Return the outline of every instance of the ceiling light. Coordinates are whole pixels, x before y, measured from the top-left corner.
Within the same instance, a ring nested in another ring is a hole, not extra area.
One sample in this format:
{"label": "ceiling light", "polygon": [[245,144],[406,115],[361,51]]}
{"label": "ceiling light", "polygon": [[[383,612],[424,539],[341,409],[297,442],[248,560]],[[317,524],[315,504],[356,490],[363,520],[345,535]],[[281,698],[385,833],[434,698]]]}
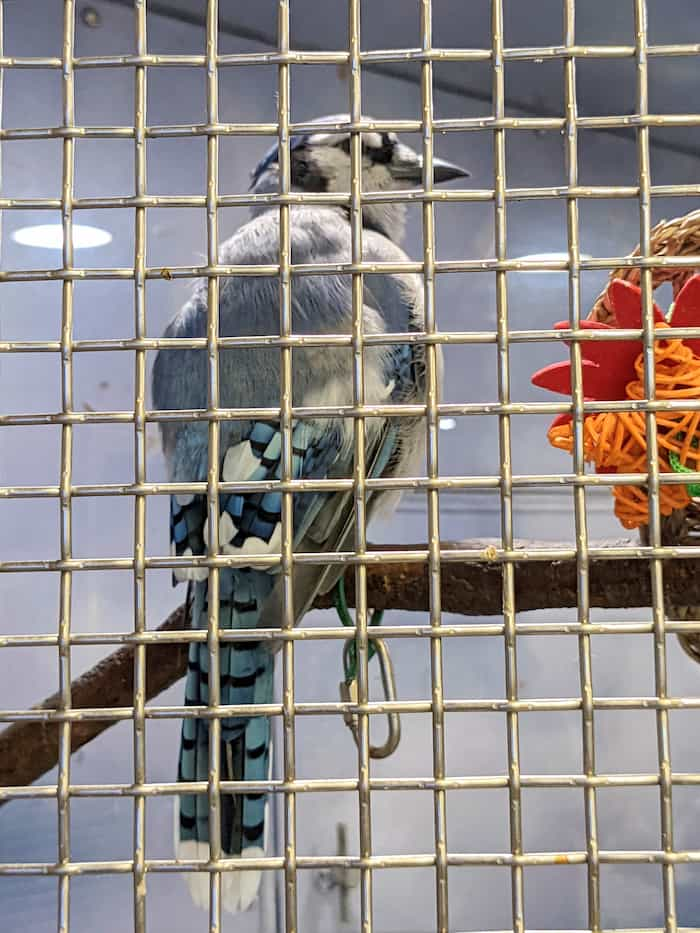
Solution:
{"label": "ceiling light", "polygon": [[[61,224],[42,224],[23,227],[11,233],[11,238],[19,244],[26,246],[50,249],[63,249],[63,228]],[[74,249],[79,249],[99,247],[108,244],[112,239],[112,235],[105,230],[93,226],[74,224],[72,236]]]}
{"label": "ceiling light", "polygon": [[[540,252],[516,257],[516,261],[520,261],[557,262],[561,261],[568,262],[570,255],[566,252]],[[580,254],[579,258],[582,260],[588,260],[592,258],[589,254]],[[551,271],[549,270],[534,270],[537,271]]]}
{"label": "ceiling light", "polygon": [[439,420],[439,429],[445,431],[450,431],[455,429],[457,425],[456,419],[449,417],[441,417]]}

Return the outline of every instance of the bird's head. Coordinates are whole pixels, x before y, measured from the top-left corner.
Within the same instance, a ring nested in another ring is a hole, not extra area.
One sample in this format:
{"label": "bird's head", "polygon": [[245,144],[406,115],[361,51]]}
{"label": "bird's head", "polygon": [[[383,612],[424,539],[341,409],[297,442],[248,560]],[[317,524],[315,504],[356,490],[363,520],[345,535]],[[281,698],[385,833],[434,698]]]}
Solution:
{"label": "bird's head", "polygon": [[[292,136],[290,140],[290,181],[292,190],[299,192],[349,193],[351,177],[350,133],[326,132],[321,127],[318,131]],[[423,178],[423,156],[401,141],[395,134],[369,130],[361,132],[362,192],[377,192],[421,187]],[[397,231],[403,227],[403,204],[370,203],[363,206],[363,220],[366,226],[373,227],[397,240]],[[279,184],[279,149],[276,143],[255,168],[251,178],[251,190],[256,193],[277,191]],[[434,185],[469,176],[469,172],[459,166],[438,158],[433,158],[433,177]],[[313,123],[328,124],[349,122],[349,115],[335,115],[316,119]]]}

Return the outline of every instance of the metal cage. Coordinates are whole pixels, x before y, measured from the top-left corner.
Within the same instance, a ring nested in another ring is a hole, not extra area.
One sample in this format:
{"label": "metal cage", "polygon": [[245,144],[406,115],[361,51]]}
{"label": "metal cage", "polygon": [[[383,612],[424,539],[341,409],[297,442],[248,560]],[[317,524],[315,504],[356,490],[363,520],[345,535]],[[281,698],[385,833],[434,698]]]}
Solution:
{"label": "metal cage", "polygon": [[[11,878],[39,876],[58,879],[58,931],[70,933],[72,888],[82,876],[122,875],[131,878],[134,931],[146,931],[149,882],[156,876],[204,869],[210,876],[209,931],[227,928],[221,916],[221,872],[236,870],[213,839],[207,865],[147,856],[146,809],[155,798],[177,794],[176,782],[148,778],[146,729],[154,722],[192,716],[190,706],[147,703],[147,648],[154,645],[206,641],[212,671],[218,671],[218,602],[210,600],[208,631],[153,630],[146,621],[146,574],[187,563],[207,565],[214,588],[220,571],[238,559],[220,554],[214,520],[206,558],[160,557],[146,542],[146,510],[153,498],[206,491],[210,516],[217,513],[218,493],[244,488],[218,481],[219,422],[256,416],[279,418],[283,432],[283,529],[281,555],[244,562],[280,563],[285,582],[285,608],[280,630],[255,631],[255,638],[281,639],[281,701],[258,710],[280,723],[277,777],[244,789],[271,792],[281,813],[279,848],[253,864],[282,878],[274,928],[292,933],[309,925],[297,893],[300,874],[311,872],[359,873],[357,924],[366,933],[385,930],[372,909],[375,875],[394,869],[427,868],[434,876],[434,927],[438,931],[474,929],[468,912],[450,913],[449,878],[456,868],[500,867],[509,874],[511,902],[506,928],[518,933],[533,929],[526,907],[527,873],[554,866],[581,866],[586,931],[631,929],[623,908],[613,918],[601,908],[601,874],[605,866],[653,865],[661,874],[661,892],[646,933],[700,928],[700,915],[678,917],[677,868],[699,863],[700,850],[675,844],[672,800],[679,787],[698,788],[700,772],[672,768],[669,717],[672,709],[698,710],[700,693],[678,695],[668,688],[667,645],[673,633],[700,631],[698,622],[666,619],[663,570],[679,549],[661,544],[658,451],[650,446],[647,476],[651,513],[648,544],[589,541],[590,494],[614,484],[610,478],[585,474],[581,424],[591,405],[583,399],[581,377],[582,276],[628,266],[640,269],[645,308],[646,416],[651,435],[662,403],[655,401],[651,273],[657,267],[693,269],[700,256],[655,258],[650,251],[653,198],[698,198],[700,184],[652,184],[649,135],[653,128],[697,127],[698,113],[657,113],[649,107],[649,63],[659,59],[697,60],[700,44],[649,44],[646,0],[633,0],[634,41],[623,45],[579,44],[575,30],[576,0],[562,0],[563,32],[558,43],[541,47],[507,47],[504,36],[504,0],[490,0],[490,47],[443,48],[433,42],[431,0],[419,0],[420,38],[417,47],[362,51],[359,0],[348,0],[348,49],[295,51],[290,42],[290,0],[278,0],[277,50],[221,53],[218,0],[202,4],[207,39],[203,55],[150,51],[147,30],[148,0],[118,4],[132,9],[135,49],[127,54],[75,55],[77,3],[63,0],[61,55],[40,56],[0,55],[3,76],[24,69],[61,74],[62,110],[56,125],[0,130],[4,152],[18,141],[56,140],[63,151],[60,197],[0,197],[2,212],[61,211],[63,254],[57,267],[0,271],[1,284],[61,282],[61,318],[59,339],[0,341],[3,361],[13,354],[52,355],[60,360],[60,402],[48,410],[0,413],[0,428],[55,425],[60,434],[60,475],[50,484],[1,486],[1,501],[50,499],[59,505],[60,551],[49,558],[2,557],[0,575],[59,575],[60,592],[57,630],[28,634],[16,622],[0,639],[3,650],[41,647],[57,652],[59,692],[50,708],[13,708],[13,698],[0,688],[1,723],[54,726],[58,735],[58,774],[51,784],[0,787],[0,801],[55,800],[59,846],[55,860],[0,862],[0,893]],[[332,624],[293,629],[293,567],[321,558],[292,552],[292,496],[315,487],[353,489],[356,530],[353,552],[324,554],[322,560],[354,567],[358,661],[357,701],[298,701],[294,647],[348,639],[348,630]],[[148,354],[168,344],[147,327],[147,283],[207,278],[209,315],[207,337],[191,343],[208,351],[210,392],[208,409],[184,414],[209,423],[209,481],[185,486],[148,479],[147,428],[174,417],[147,404]],[[561,331],[513,326],[508,284],[514,274],[551,271],[567,274],[576,448],[571,469],[519,473],[513,466],[512,422],[527,415],[545,416],[573,409],[565,403],[512,398],[510,358],[522,348],[563,339]],[[217,313],[220,278],[240,275],[280,276],[280,333],[263,341],[278,348],[282,362],[279,409],[234,411],[220,407],[217,374],[219,348],[255,343],[249,338],[220,338]],[[292,353],[311,339],[291,332],[291,296],[295,275],[334,272],[352,276],[354,328],[347,337],[314,336],[317,344],[350,347],[354,359],[353,405],[346,408],[296,409],[291,398]],[[350,130],[354,181],[348,195],[302,195],[290,191],[289,137],[309,125],[291,120],[290,68],[302,65],[346,68],[351,123],[328,125],[328,132]],[[368,629],[367,573],[374,565],[427,565],[430,612],[425,624],[388,624],[380,631],[389,646],[405,642],[429,644],[429,694],[417,699],[371,700],[369,645],[380,633]],[[362,192],[360,183],[361,131],[370,127],[363,115],[362,73],[409,62],[420,71],[420,118],[374,121],[373,130],[420,133],[424,163],[423,187],[408,194]],[[291,419],[334,414],[354,420],[354,477],[326,485],[291,479]],[[428,389],[424,406],[367,406],[363,390],[363,348],[399,338],[425,344]],[[367,478],[364,457],[365,419],[382,414],[424,417],[428,456],[424,475],[403,480]],[[394,270],[422,275],[426,325],[418,334],[369,336],[362,333],[362,277]],[[293,265],[289,245],[289,214],[295,204],[307,201],[345,205],[352,221],[352,256],[340,266]],[[133,801],[133,847],[127,858],[100,861],[75,858],[71,840],[71,800],[109,797]],[[500,713],[506,718],[506,773],[451,776],[446,768],[445,717],[455,713]],[[344,778],[298,777],[294,733],[301,718],[357,715],[357,772]],[[71,686],[71,655],[84,646],[133,647],[133,701],[118,707],[74,707]],[[422,256],[413,262],[379,266],[362,262],[362,204],[391,198],[419,206]],[[584,844],[574,850],[532,851],[523,840],[523,790],[578,788],[585,826]],[[372,839],[372,796],[415,790],[432,794],[433,844],[427,852],[377,854]],[[575,696],[522,698],[516,657],[523,637],[566,634],[577,640],[579,692]],[[219,264],[219,211],[261,203],[278,206],[281,230],[278,261],[272,265],[232,267]],[[595,720],[605,710],[654,710],[657,757],[653,770],[600,771],[596,765]],[[302,855],[297,851],[299,797],[320,792],[356,795],[359,851]],[[508,845],[497,851],[458,852],[448,844],[448,793],[501,789],[507,797]],[[123,782],[74,783],[70,758],[77,728],[103,721],[132,723],[133,777]],[[603,697],[594,687],[592,639],[638,634],[653,640],[653,693]],[[378,777],[370,760],[370,720],[388,712],[430,717],[431,749],[418,775]],[[71,535],[75,504],[87,497],[127,497],[133,505],[133,552],[123,557],[76,556]],[[75,631],[72,598],[75,577],[92,571],[129,572],[133,588],[133,613],[126,632]],[[365,522],[367,490],[392,487],[408,490],[426,501],[427,545],[369,550]],[[643,788],[658,791],[660,835],[655,845],[606,848],[600,844],[599,794],[606,788]],[[651,575],[651,618],[595,621],[589,596],[590,562],[637,559],[640,576]],[[577,609],[573,619],[517,618],[516,563],[568,561],[576,564]],[[276,138],[281,148],[281,188],[278,195],[220,194],[220,145],[249,136]],[[555,774],[522,767],[522,714],[566,710],[578,716],[581,768]],[[443,578],[453,564],[491,563],[502,573],[501,619],[459,626],[443,620]],[[75,482],[74,428],[88,424],[124,425],[133,435],[133,478],[121,483]],[[79,282],[133,282],[133,337],[75,339],[73,294]],[[444,656],[460,638],[471,644],[481,636],[501,638],[505,665],[502,696],[495,685],[482,699],[445,697]],[[72,229],[81,212],[134,210],[133,260],[111,268],[81,267],[74,254]],[[602,199],[638,202],[640,255],[584,256],[579,235],[579,206]],[[498,471],[444,476],[438,462],[440,418],[464,418],[469,428],[481,415],[497,418]],[[151,194],[146,175],[147,142],[165,139],[206,141],[206,183],[204,195]],[[147,263],[147,211],[161,209],[202,209],[206,215],[206,256],[201,264]],[[437,346],[487,348],[495,351],[497,398],[489,402],[441,401],[437,395]],[[74,393],[75,363],[83,353],[120,353],[133,362],[133,405],[126,410],[81,410]],[[506,216],[515,202],[564,204],[567,254],[558,258],[512,258],[507,247]],[[632,62],[637,72],[634,113],[580,117],[577,105],[577,63],[611,59]],[[206,119],[201,123],[154,124],[147,119],[147,78],[155,71],[174,67],[204,71],[206,83]],[[76,143],[91,140],[122,140],[133,145],[133,195],[76,196]],[[479,134],[492,138],[492,183],[437,192],[432,188],[434,140],[446,134]],[[536,489],[542,495],[564,487],[573,499],[574,540],[570,544],[516,543],[513,497]],[[508,187],[505,134],[560,132],[566,161],[563,184]],[[133,74],[133,116],[130,125],[85,125],[75,118],[76,76],[104,69]],[[579,135],[591,131],[635,131],[637,180],[627,185],[584,185],[579,171]],[[468,542],[446,549],[441,542],[441,496],[457,492],[497,495],[501,537],[487,549]],[[492,92],[487,116],[436,118],[433,101],[435,63],[475,63],[491,70]],[[496,282],[489,329],[438,329],[436,282],[454,274],[486,274]],[[436,205],[484,205],[493,212],[494,253],[465,259],[439,259],[436,250]],[[278,71],[275,121],[220,120],[219,73],[271,65]],[[508,115],[505,80],[508,63],[557,62],[563,70],[563,115]],[[217,741],[211,742],[209,783],[193,786],[216,804],[221,789]],[[215,687],[206,713],[215,740],[223,713]],[[700,558],[695,546],[683,549],[683,559]]]}

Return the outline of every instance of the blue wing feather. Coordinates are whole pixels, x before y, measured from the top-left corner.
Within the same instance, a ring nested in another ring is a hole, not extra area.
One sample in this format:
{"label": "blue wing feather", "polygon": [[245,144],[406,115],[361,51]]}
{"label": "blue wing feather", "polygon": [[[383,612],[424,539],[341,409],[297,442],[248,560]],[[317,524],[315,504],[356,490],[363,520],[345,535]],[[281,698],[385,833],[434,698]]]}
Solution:
{"label": "blue wing feather", "polygon": [[[220,698],[221,705],[244,705],[273,702],[273,656],[264,643],[250,641],[219,644]],[[222,761],[227,779],[264,780],[268,776],[270,725],[268,717],[235,717],[221,719]],[[243,567],[219,572],[219,628],[255,628],[262,608],[275,583],[275,572]],[[281,493],[275,492],[221,494],[220,512],[231,517],[232,535],[220,543],[232,552],[257,538],[261,547],[268,545],[281,520]],[[222,844],[226,853],[239,854],[244,848],[263,847],[265,795],[253,794],[222,797]],[[342,438],[325,424],[297,422],[292,429],[293,478],[323,476],[338,457]],[[240,463],[247,463],[247,472],[234,478],[240,482],[281,478],[281,437],[276,425],[256,421],[239,445]],[[171,538],[175,554],[205,554],[206,496],[195,496],[190,499],[171,498]],[[209,731],[206,719],[184,720],[178,774],[180,781],[203,781],[207,779]],[[181,841],[209,841],[208,804],[206,795],[180,795],[179,832]],[[206,644],[190,645],[185,702],[190,705],[209,704],[209,656]],[[306,494],[294,497],[294,523],[299,535],[331,494]],[[208,616],[208,582],[195,583],[192,617],[194,626],[206,628]]]}
{"label": "blue wing feather", "polygon": [[[221,494],[220,499],[220,512],[229,514],[235,531],[229,540],[220,542],[222,546],[230,544],[234,548],[242,548],[248,539],[257,538],[268,544],[281,520],[281,493],[272,492]],[[339,430],[330,429],[323,423],[298,421],[292,427],[292,479],[323,477],[337,460],[343,445]],[[199,495],[185,501],[175,496],[171,497],[171,541],[173,553],[181,557],[189,551],[195,556],[206,554],[207,547],[204,532],[206,513],[206,496]],[[252,455],[252,469],[245,475],[236,476],[236,481],[245,482],[281,479],[281,437],[278,427],[266,422],[254,422],[237,447],[247,445]],[[295,537],[302,533],[331,493],[301,494],[294,497],[294,515]],[[193,576],[185,572],[176,572],[176,582]]]}
{"label": "blue wing feather", "polygon": [[[251,641],[219,644],[220,704],[237,706],[273,702],[273,657],[265,643]],[[220,546],[230,553],[258,542],[258,548],[277,550],[272,539],[281,522],[281,492],[268,491],[259,493],[237,493],[220,495]],[[263,780],[268,777],[270,724],[269,717],[234,716],[221,719],[222,759],[228,780]],[[352,463],[341,462],[351,449],[339,430],[324,422],[296,422],[292,428],[292,478],[313,478],[350,473]],[[275,585],[275,569],[236,568],[219,573],[219,622],[221,629],[256,628],[263,606]],[[233,465],[244,468],[238,474],[224,478],[243,482],[281,478],[281,436],[277,424],[255,421],[233,450]],[[265,795],[251,794],[222,797],[222,843],[226,852],[236,854],[249,847],[263,847]],[[206,496],[171,498],[171,538],[175,554],[206,554]],[[340,541],[352,521],[351,498],[345,493],[303,493],[293,497],[294,544],[296,548],[325,504],[335,495],[342,522],[333,523]],[[183,725],[178,779],[186,781],[207,780],[209,731],[207,720],[186,720]],[[180,795],[180,839],[205,842],[209,839],[208,806],[206,795]],[[191,644],[186,691],[186,704],[203,706],[209,703],[209,656],[206,644]],[[386,422],[369,459],[371,476],[382,475],[396,456],[400,435],[398,420]],[[392,396],[401,397],[414,369],[412,347],[403,345],[387,356],[394,384]],[[195,586],[193,624],[201,628],[208,624],[208,583],[200,579]]]}

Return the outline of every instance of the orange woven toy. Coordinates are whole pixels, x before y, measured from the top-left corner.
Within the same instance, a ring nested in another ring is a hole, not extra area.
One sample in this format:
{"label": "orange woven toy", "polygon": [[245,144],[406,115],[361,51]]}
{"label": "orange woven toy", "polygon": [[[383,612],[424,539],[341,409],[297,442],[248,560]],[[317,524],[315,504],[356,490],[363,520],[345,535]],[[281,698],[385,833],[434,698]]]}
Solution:
{"label": "orange woven toy", "polygon": [[[643,473],[647,471],[646,419],[642,411],[592,413],[584,419],[584,456],[600,472]],[[583,392],[586,400],[645,399],[642,341],[581,341]],[[700,399],[700,340],[674,338],[671,330],[668,339],[656,340],[654,350],[657,399]],[[665,473],[697,471],[700,463],[700,412],[657,412],[656,422],[659,469]],[[606,293],[619,328],[641,329],[642,302],[640,288],[628,282],[615,278]],[[625,528],[634,528],[648,524],[648,499],[644,487],[614,486],[615,513]],[[700,326],[700,274],[689,279],[679,293],[671,312],[671,326],[680,327]],[[532,383],[555,392],[571,394],[571,362],[565,361],[545,368],[533,376]],[[692,495],[700,495],[700,487],[680,485],[660,485],[660,511],[665,515],[689,505]],[[555,419],[548,433],[549,442],[557,448],[573,451],[572,415],[566,414]],[[670,329],[659,309],[654,305],[655,326],[659,330]],[[582,328],[590,330],[612,329],[609,325],[590,320],[582,322]],[[568,328],[568,322],[562,322],[556,328]]]}

